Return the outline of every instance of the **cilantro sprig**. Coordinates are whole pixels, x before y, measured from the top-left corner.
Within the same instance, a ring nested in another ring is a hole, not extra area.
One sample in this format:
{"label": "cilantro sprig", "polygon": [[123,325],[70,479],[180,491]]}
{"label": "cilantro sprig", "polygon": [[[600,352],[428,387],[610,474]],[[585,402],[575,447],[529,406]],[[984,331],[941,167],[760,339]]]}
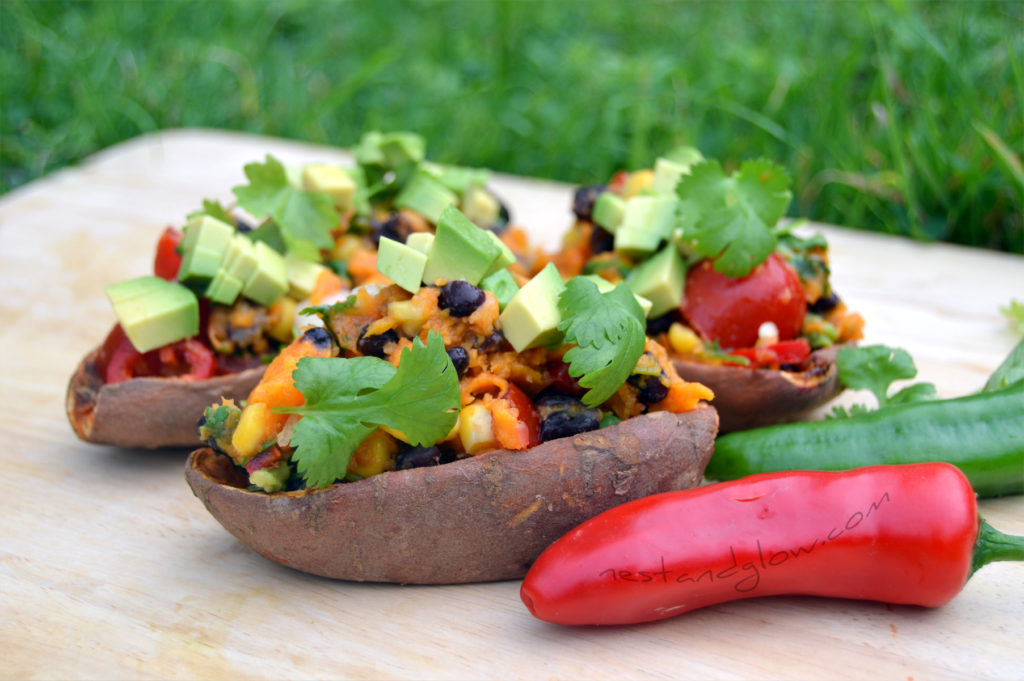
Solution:
{"label": "cilantro sprig", "polygon": [[258,217],[270,217],[278,226],[287,249],[306,259],[320,262],[320,249],[330,249],[333,244],[330,232],[339,224],[332,197],[325,194],[303,191],[289,184],[285,167],[271,155],[267,155],[265,163],[248,163],[243,169],[250,183],[232,188],[239,206]]}
{"label": "cilantro sprig", "polygon": [[569,280],[559,298],[559,308],[562,318],[558,326],[567,344],[575,344],[563,357],[569,364],[569,375],[580,379],[578,383],[589,391],[581,398],[588,407],[599,405],[613,395],[629,376],[643,353],[646,341],[643,310],[628,287],[623,282],[606,293],[600,293],[596,284],[582,277],[575,277]]}
{"label": "cilantro sprig", "polygon": [[402,351],[398,367],[375,357],[335,358],[302,358],[293,373],[294,384],[305,397],[305,406],[274,409],[278,413],[299,414],[303,416],[294,426],[291,442],[296,448],[293,457],[299,472],[310,487],[324,487],[345,476],[351,457],[357,446],[380,425],[402,432],[412,445],[430,445],[446,436],[455,425],[460,401],[458,377],[439,334],[431,332],[425,345],[417,338],[412,347]]}
{"label": "cilantro sprig", "polygon": [[769,256],[777,246],[776,224],[785,213],[791,199],[790,178],[785,169],[762,159],[743,162],[737,172],[727,175],[718,161],[710,160],[693,165],[690,173],[681,178],[676,190],[681,201],[679,210],[681,237],[697,254],[715,261],[715,270],[730,277],[744,276]]}
{"label": "cilantro sprig", "polygon": [[[936,399],[936,389],[933,383],[917,383],[911,384],[890,395],[890,386],[897,380],[914,378],[917,374],[917,369],[910,354],[904,350],[883,345],[868,346],[843,348],[837,355],[838,379],[845,387],[855,390],[867,390],[875,395],[879,409],[895,405]],[[831,416],[839,418],[870,411],[866,405],[853,405],[848,411],[839,406],[834,408]]]}

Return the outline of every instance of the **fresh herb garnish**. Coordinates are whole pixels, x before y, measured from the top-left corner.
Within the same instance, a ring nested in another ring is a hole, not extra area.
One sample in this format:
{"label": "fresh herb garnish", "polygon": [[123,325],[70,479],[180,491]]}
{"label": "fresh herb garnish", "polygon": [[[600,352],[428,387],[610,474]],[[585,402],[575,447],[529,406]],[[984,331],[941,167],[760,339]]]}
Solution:
{"label": "fresh herb garnish", "polygon": [[692,166],[690,174],[682,176],[676,190],[681,202],[679,210],[682,241],[692,247],[697,254],[715,260],[715,270],[730,277],[744,276],[773,252],[778,244],[774,226],[784,214],[792,196],[789,189],[790,179],[786,170],[766,160],[745,161],[737,172],[727,176],[718,161],[710,160]]}
{"label": "fresh herb garnish", "polygon": [[233,191],[241,207],[256,216],[273,218],[288,249],[301,257],[317,262],[321,261],[319,249],[332,248],[331,230],[337,227],[339,218],[334,208],[333,198],[325,194],[303,191],[289,184],[284,166],[272,156],[267,155],[265,163],[250,163],[243,168],[250,184],[233,187]]}
{"label": "fresh herb garnish", "polygon": [[235,224],[234,218],[230,214],[228,210],[217,200],[204,199],[202,209],[194,211],[186,216],[189,220],[199,216],[206,215],[214,218],[231,225]]}
{"label": "fresh herb garnish", "polygon": [[1020,381],[1024,380],[1024,340],[1021,340],[1013,349],[990,377],[981,392],[990,392],[1002,389]]}
{"label": "fresh herb garnish", "polygon": [[1000,312],[1010,321],[1011,325],[1019,332],[1024,334],[1024,302],[1014,299],[1013,298],[1007,306],[999,308]]}
{"label": "fresh herb garnish", "polygon": [[[896,380],[913,378],[918,374],[912,358],[905,350],[881,345],[868,346],[844,348],[837,354],[838,379],[845,387],[856,390],[867,389],[875,395],[879,409],[893,405],[932,400],[936,398],[936,389],[932,383],[918,383],[912,384],[890,395],[890,386]],[[855,405],[848,410],[838,407],[833,408],[832,417],[842,417],[864,413],[870,409],[862,405]]]}
{"label": "fresh herb garnish", "polygon": [[378,426],[385,426],[403,433],[408,442],[415,445],[430,445],[446,436],[455,425],[460,401],[458,377],[439,334],[431,332],[426,345],[416,338],[412,347],[402,351],[398,367],[376,357],[334,358],[302,358],[293,373],[296,388],[304,395],[306,402],[303,406],[274,408],[277,413],[299,414],[303,416],[293,427],[291,444],[296,447],[293,457],[299,471],[309,487],[324,487],[345,476],[352,454],[360,443]]}
{"label": "fresh herb garnish", "polygon": [[630,375],[643,352],[646,343],[644,314],[630,289],[622,283],[606,293],[600,293],[596,284],[582,277],[571,278],[559,298],[559,308],[562,318],[558,326],[567,344],[575,344],[563,357],[569,364],[569,374],[579,379],[579,384],[589,391],[581,398],[585,405],[592,407],[602,403],[614,394]]}

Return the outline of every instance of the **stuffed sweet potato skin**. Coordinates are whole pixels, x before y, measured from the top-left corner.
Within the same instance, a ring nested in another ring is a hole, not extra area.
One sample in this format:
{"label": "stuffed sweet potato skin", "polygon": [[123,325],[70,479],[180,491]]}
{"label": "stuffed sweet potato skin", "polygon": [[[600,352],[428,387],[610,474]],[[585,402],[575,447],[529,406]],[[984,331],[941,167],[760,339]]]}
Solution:
{"label": "stuffed sweet potato skin", "polygon": [[673,364],[683,380],[701,382],[715,393],[714,404],[720,416],[720,432],[731,432],[798,420],[805,413],[834,399],[844,389],[838,378],[836,355],[843,345],[815,350],[811,356],[809,369],[799,372],[703,364],[674,357]]}
{"label": "stuffed sweet potato skin", "polygon": [[698,486],[712,451],[719,420],[713,407],[705,406],[683,414],[660,412],[637,417],[608,428],[551,441],[525,451],[498,450],[444,465],[385,473],[357,482],[334,485],[325,489],[267,495],[245,491],[245,475],[238,476],[225,457],[205,448],[191,453],[186,468],[186,480],[214,517],[243,543],[269,559],[298,570],[332,578],[360,581],[431,584],[466,583],[520,578],[544,548],[584,520],[620,503],[658,492]]}
{"label": "stuffed sweet potato skin", "polygon": [[206,407],[223,397],[243,400],[255,386],[265,370],[261,367],[202,380],[189,380],[177,378],[136,378],[116,384],[106,384],[97,370],[97,348],[82,359],[71,378],[66,395],[66,412],[70,423],[78,438],[89,442],[128,448],[194,447],[200,444],[196,426]]}

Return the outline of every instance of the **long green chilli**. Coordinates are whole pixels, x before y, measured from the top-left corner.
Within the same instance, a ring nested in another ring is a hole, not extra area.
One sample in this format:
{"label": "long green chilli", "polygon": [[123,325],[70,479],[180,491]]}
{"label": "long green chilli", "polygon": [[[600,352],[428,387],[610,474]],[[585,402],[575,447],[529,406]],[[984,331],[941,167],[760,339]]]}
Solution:
{"label": "long green chilli", "polygon": [[988,497],[1024,493],[1024,380],[1000,390],[951,399],[895,406],[843,419],[795,423],[726,434],[718,438],[705,476],[713,480],[730,480],[753,474],[798,469],[835,471],[870,465],[916,463],[934,461],[951,463],[961,469],[979,496]]}

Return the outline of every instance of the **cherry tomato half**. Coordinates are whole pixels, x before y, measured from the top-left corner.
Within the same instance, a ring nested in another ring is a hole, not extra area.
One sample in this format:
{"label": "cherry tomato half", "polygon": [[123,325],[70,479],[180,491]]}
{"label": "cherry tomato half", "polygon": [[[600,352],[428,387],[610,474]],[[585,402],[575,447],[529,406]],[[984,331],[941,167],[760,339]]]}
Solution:
{"label": "cherry tomato half", "polygon": [[159,277],[172,282],[176,278],[183,259],[177,250],[183,236],[182,232],[172,227],[167,227],[158,241],[154,262],[154,274]]}
{"label": "cherry tomato half", "polygon": [[518,410],[519,420],[517,427],[521,441],[526,443],[526,448],[533,447],[540,443],[540,420],[535,406],[528,396],[514,384],[509,383],[508,388],[498,397],[511,403]]}
{"label": "cherry tomato half", "polygon": [[789,340],[799,335],[806,315],[806,304],[804,292],[797,274],[778,254],[774,253],[745,277],[737,278],[728,277],[715,271],[711,260],[703,260],[687,272],[684,303],[680,308],[683,315],[705,340],[718,341],[721,346],[729,348],[754,346],[758,339],[758,329],[763,322],[773,322],[778,329],[780,340]]}
{"label": "cherry tomato half", "polygon": [[[177,377],[189,380],[201,380],[213,376],[217,368],[217,361],[212,351],[196,338],[189,338],[161,347],[146,354],[152,368],[160,375]],[[157,361],[157,366],[153,367],[153,357],[155,353]]]}

